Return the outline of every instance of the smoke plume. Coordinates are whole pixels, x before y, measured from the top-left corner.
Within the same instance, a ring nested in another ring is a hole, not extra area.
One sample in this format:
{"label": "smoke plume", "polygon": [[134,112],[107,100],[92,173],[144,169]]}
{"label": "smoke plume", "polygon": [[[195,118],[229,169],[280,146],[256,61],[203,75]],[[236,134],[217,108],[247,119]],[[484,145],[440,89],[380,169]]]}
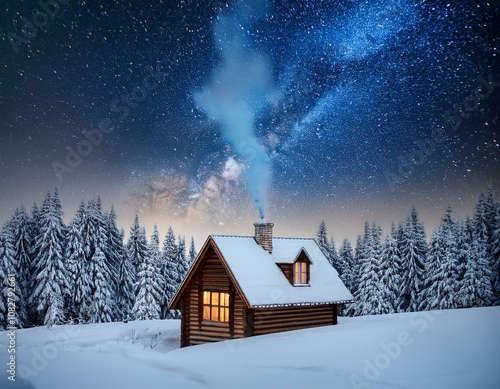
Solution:
{"label": "smoke plume", "polygon": [[219,52],[219,65],[214,69],[210,81],[194,95],[196,103],[209,117],[218,123],[224,140],[232,145],[239,158],[243,159],[248,166],[246,180],[248,190],[263,220],[264,216],[266,190],[270,176],[271,161],[256,137],[254,125],[257,115],[276,99],[277,93],[273,83],[271,70],[267,58],[253,48],[249,35],[252,24],[264,16],[267,8],[267,2],[262,0],[236,2],[233,12],[219,14],[213,28],[213,38]]}

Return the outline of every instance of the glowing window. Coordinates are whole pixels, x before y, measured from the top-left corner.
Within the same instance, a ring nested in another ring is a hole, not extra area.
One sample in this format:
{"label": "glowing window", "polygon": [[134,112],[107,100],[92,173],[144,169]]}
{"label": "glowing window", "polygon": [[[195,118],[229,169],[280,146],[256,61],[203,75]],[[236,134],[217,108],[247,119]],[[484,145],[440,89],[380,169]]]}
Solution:
{"label": "glowing window", "polygon": [[229,322],[229,293],[219,292],[203,291],[203,320],[217,321],[224,322]]}
{"label": "glowing window", "polygon": [[308,265],[306,262],[297,261],[294,265],[294,284],[307,284],[308,282]]}

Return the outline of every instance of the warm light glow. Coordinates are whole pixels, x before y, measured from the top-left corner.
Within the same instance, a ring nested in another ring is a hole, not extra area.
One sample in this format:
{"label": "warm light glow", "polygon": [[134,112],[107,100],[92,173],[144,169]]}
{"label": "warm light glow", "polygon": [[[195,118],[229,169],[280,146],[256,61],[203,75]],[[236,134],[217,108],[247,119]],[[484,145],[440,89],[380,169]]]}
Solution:
{"label": "warm light glow", "polygon": [[308,263],[296,261],[294,265],[294,283],[297,284],[307,284],[307,264]]}
{"label": "warm light glow", "polygon": [[219,292],[203,291],[203,320],[227,322],[229,321],[229,293]]}

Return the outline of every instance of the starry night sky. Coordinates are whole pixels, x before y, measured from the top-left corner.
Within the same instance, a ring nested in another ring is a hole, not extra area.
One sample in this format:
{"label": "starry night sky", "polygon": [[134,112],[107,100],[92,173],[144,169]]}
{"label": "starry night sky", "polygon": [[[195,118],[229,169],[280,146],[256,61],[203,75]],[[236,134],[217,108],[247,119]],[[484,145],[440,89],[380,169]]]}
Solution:
{"label": "starry night sky", "polygon": [[198,246],[208,233],[253,233],[251,222],[258,220],[260,206],[266,219],[274,222],[277,235],[312,236],[323,218],[338,244],[343,237],[355,238],[365,220],[382,222],[386,230],[390,222],[405,218],[412,204],[418,208],[429,234],[450,202],[457,217],[472,213],[478,194],[490,184],[500,194],[500,3],[496,1],[426,1],[408,0],[330,1],[115,1],[98,2],[63,0],[49,17],[36,0],[3,0],[0,10],[0,220],[5,221],[22,202],[29,208],[34,200],[40,202],[46,192],[58,186],[68,222],[80,201],[100,194],[107,209],[114,203],[118,211],[118,224],[128,230],[136,211],[150,234],[156,221],[163,235],[170,224],[178,234],[195,235]]}

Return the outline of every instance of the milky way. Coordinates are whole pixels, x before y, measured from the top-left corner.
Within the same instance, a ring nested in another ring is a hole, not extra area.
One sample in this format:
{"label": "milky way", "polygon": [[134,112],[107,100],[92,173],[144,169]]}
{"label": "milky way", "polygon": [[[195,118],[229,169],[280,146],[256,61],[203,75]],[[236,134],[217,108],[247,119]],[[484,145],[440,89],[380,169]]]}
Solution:
{"label": "milky way", "polygon": [[2,1],[0,68],[0,194],[2,221],[23,201],[28,206],[57,184],[70,214],[81,199],[99,194],[122,210],[123,224],[127,224],[137,210],[152,222],[164,220],[184,227],[186,234],[200,223],[231,228],[259,217],[254,205],[267,209],[266,217],[288,225],[303,219],[297,233],[310,236],[320,218],[343,223],[335,228],[373,218],[388,220],[406,213],[411,203],[439,215],[448,201],[461,212],[471,212],[478,193],[490,183],[500,192],[499,133],[500,80],[499,53],[500,7],[497,2],[385,1],[263,1],[127,1],[113,2],[61,1],[56,8],[44,9],[37,1]]}

